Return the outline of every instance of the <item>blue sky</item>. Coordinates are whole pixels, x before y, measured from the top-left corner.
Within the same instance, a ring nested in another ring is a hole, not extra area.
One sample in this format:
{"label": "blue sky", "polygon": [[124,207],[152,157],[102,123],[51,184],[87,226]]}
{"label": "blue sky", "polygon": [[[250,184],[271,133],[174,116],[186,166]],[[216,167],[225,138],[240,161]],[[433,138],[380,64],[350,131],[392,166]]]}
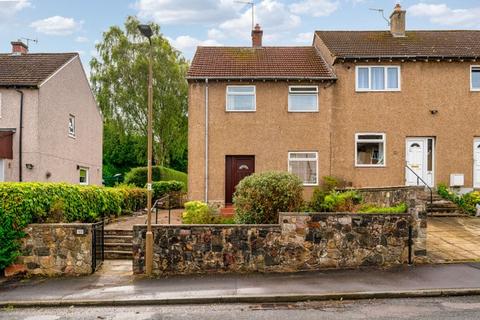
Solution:
{"label": "blue sky", "polygon": [[[190,60],[197,45],[250,45],[251,13],[249,5],[238,3],[233,0],[0,0],[0,52],[10,52],[10,40],[26,37],[38,39],[38,44],[30,44],[30,52],[79,52],[88,70],[88,62],[95,53],[95,43],[102,39],[102,32],[112,25],[122,25],[127,15],[136,15],[143,21],[154,21],[160,24],[163,34],[170,39],[172,44]],[[368,8],[383,8],[387,17],[398,0],[255,0],[255,19],[264,28],[264,45],[307,45],[311,43],[314,30],[370,30],[387,29],[386,23],[379,14]],[[400,2],[407,11],[407,29],[480,29],[480,0],[405,0]]]}

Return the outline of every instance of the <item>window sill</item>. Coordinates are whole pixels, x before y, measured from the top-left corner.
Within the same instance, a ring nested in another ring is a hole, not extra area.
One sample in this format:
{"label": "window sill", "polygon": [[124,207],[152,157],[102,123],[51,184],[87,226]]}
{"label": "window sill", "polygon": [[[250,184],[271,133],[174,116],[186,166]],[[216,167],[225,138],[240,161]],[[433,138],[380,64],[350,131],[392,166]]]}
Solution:
{"label": "window sill", "polygon": [[358,168],[384,168],[387,166],[385,165],[356,165],[353,167]]}
{"label": "window sill", "polygon": [[312,184],[307,184],[303,183],[302,185],[306,187],[315,187],[319,185],[318,183]]}
{"label": "window sill", "polygon": [[74,139],[76,139],[76,136],[74,135],[68,134],[68,137]]}
{"label": "window sill", "polygon": [[292,110],[288,110],[288,113],[319,113],[319,110],[310,110],[306,111],[305,109],[305,111],[301,110],[303,111]]}
{"label": "window sill", "polygon": [[401,89],[382,90],[362,90],[356,89],[355,92],[360,93],[369,93],[367,92],[374,93],[391,92],[401,92]]}
{"label": "window sill", "polygon": [[252,113],[256,112],[256,110],[225,110],[226,113]]}

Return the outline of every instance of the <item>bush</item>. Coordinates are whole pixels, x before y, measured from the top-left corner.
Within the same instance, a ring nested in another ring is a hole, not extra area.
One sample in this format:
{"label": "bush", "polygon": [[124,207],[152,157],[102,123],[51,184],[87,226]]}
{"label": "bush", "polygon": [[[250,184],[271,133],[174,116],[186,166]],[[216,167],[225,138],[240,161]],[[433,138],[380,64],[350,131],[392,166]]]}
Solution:
{"label": "bush", "polygon": [[353,212],[356,206],[362,202],[362,198],[355,189],[350,191],[342,192],[332,191],[325,196],[323,203],[319,203],[319,211],[328,212]]}
{"label": "bush", "polygon": [[185,190],[185,185],[183,182],[177,181],[158,181],[160,182],[156,182],[152,183],[153,195],[153,199],[158,199],[164,196],[173,192],[179,192],[183,190]]}
{"label": "bush", "polygon": [[[169,168],[158,166],[152,166],[152,181],[166,181],[173,180],[183,182],[186,186],[188,182],[187,179],[187,174]],[[138,167],[130,170],[125,176],[124,183],[134,185],[138,187],[144,187],[147,181],[147,167]]]}
{"label": "bush", "polygon": [[373,204],[368,204],[362,205],[358,211],[358,213],[362,213],[369,214],[373,213],[392,214],[403,213],[407,212],[408,208],[406,204],[405,203],[401,203],[397,205],[392,207],[379,207]]}
{"label": "bush", "polygon": [[444,184],[439,184],[437,188],[437,192],[441,197],[454,203],[458,206],[461,210],[470,215],[476,215],[476,205],[480,203],[480,192],[476,191],[471,192],[463,195],[459,195],[452,191]]}
{"label": "bush", "polygon": [[322,205],[326,196],[332,191],[336,190],[338,188],[344,188],[347,186],[347,182],[343,179],[331,176],[323,176],[320,186],[314,189],[312,197],[309,203],[308,207],[315,211],[319,212],[323,210]]}
{"label": "bush", "polygon": [[185,224],[233,224],[234,222],[232,218],[226,218],[219,216],[218,212],[207,204],[203,202],[199,201],[192,201],[185,203],[185,211],[182,215],[182,223]]}
{"label": "bush", "polygon": [[0,228],[0,270],[2,270],[9,266],[19,256],[19,252],[20,246],[19,239],[25,236],[23,232],[16,229],[13,222],[13,217],[5,216],[2,209],[0,207],[0,217],[2,217]]}
{"label": "bush", "polygon": [[302,183],[298,177],[290,173],[282,172],[268,172],[254,174],[241,180],[236,189],[233,200],[236,212],[235,219],[237,223],[258,224],[265,224],[278,223],[278,216],[279,212],[292,212],[299,211],[303,204],[303,199],[302,195],[303,191]]}

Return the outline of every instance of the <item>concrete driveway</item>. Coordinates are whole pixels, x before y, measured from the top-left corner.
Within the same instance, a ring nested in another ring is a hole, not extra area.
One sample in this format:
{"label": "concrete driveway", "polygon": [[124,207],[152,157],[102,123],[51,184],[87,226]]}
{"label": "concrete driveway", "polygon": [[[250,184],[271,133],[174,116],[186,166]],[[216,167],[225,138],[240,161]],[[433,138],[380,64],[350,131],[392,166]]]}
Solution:
{"label": "concrete driveway", "polygon": [[427,248],[428,256],[432,262],[436,263],[480,260],[480,218],[468,217],[433,217],[428,219],[427,226]]}

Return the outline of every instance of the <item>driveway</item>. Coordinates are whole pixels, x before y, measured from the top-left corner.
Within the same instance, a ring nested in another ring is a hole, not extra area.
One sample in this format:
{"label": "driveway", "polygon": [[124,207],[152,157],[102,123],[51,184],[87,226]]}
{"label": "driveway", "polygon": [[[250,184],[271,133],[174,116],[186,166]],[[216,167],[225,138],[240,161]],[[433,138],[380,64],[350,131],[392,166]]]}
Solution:
{"label": "driveway", "polygon": [[465,261],[480,260],[480,218],[468,217],[433,217],[428,219],[427,226],[427,247],[428,257],[435,263]]}

